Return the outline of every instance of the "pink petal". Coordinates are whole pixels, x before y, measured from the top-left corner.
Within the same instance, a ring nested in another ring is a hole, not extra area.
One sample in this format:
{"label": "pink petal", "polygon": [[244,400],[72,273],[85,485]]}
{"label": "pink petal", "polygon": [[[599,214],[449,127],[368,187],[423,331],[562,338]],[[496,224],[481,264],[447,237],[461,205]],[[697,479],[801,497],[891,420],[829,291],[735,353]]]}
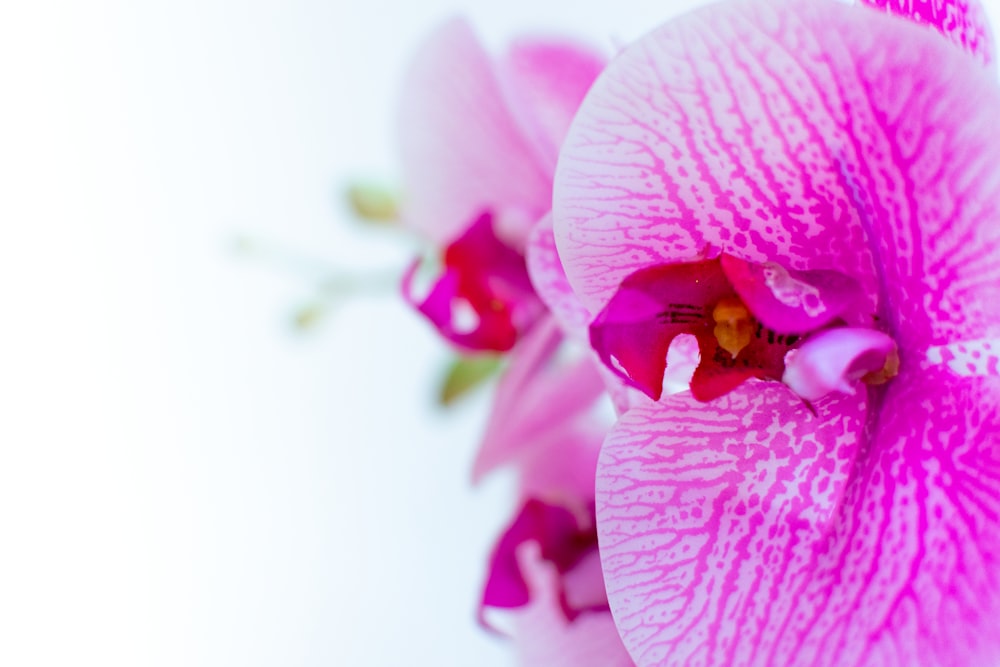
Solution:
{"label": "pink petal", "polygon": [[836,271],[793,271],[775,263],[760,265],[744,261],[730,255],[721,255],[722,267],[737,293],[756,318],[778,334],[801,334],[821,327],[842,316],[863,301],[864,296],[858,284],[850,278]]}
{"label": "pink petal", "polygon": [[626,645],[638,665],[742,664],[781,664],[812,664],[807,660],[783,660],[772,652],[785,629],[797,630],[790,612],[811,572],[815,552],[822,549],[835,520],[864,423],[864,401],[852,398],[821,403],[816,418],[783,386],[752,381],[710,404],[702,404],[683,394],[665,400],[657,409],[637,408],[625,416],[606,441],[599,465],[597,507],[599,536],[610,603]]}
{"label": "pink petal", "polygon": [[418,265],[414,264],[405,274],[402,283],[403,297],[434,324],[443,337],[460,347],[470,350],[506,351],[512,348],[521,335],[530,329],[545,312],[531,285],[523,256],[499,239],[494,229],[493,215],[484,213],[468,226],[461,235],[446,247],[443,259],[444,271],[423,300],[415,297],[413,285]]}
{"label": "pink petal", "polygon": [[971,54],[984,64],[993,63],[995,56],[995,46],[989,24],[983,6],[976,0],[862,0],[863,4],[933,27]]}
{"label": "pink petal", "polygon": [[556,240],[570,282],[587,308],[597,311],[608,303],[625,277],[641,267],[696,258],[710,247],[759,264],[772,261],[794,270],[834,269],[858,281],[868,300],[863,310],[876,313],[899,344],[902,358],[923,354],[926,345],[985,337],[994,321],[1000,290],[1000,154],[995,128],[1000,91],[989,74],[947,43],[912,23],[836,3],[805,0],[720,4],[676,20],[638,41],[608,67],[584,102],[565,143],[556,178],[553,216]]}
{"label": "pink petal", "polygon": [[569,338],[586,343],[588,339],[587,329],[592,318],[590,312],[584,307],[570,286],[557,251],[553,234],[551,216],[547,215],[538,222],[531,232],[526,250],[526,257],[529,276],[538,295],[555,317],[563,331]]}
{"label": "pink petal", "polygon": [[683,334],[712,337],[713,321],[710,314],[712,306],[725,296],[734,292],[717,259],[649,267],[626,277],[608,304],[596,317],[590,327],[590,342],[604,364],[616,372],[626,384],[638,389],[654,400],[661,396],[668,350],[674,338]]}
{"label": "pink petal", "polygon": [[520,498],[535,497],[553,502],[566,504],[579,503],[581,498],[590,501],[594,497],[595,474],[600,448],[611,424],[591,414],[570,417],[567,421],[535,435],[530,443],[519,448],[520,456],[514,460],[518,474],[518,491]]}
{"label": "pink petal", "polygon": [[559,577],[554,567],[542,560],[536,550],[525,549],[519,555],[519,562],[532,591],[532,605],[523,612],[518,612],[514,618],[513,638],[518,658],[517,664],[523,667],[632,667],[633,663],[622,644],[610,612],[593,612],[581,614],[571,622],[567,621],[560,607],[558,596]]}
{"label": "pink petal", "polygon": [[1000,338],[993,337],[970,341],[957,341],[929,348],[926,355],[925,364],[934,365],[945,365],[953,372],[961,376],[1000,376]]}
{"label": "pink petal", "polygon": [[523,38],[512,43],[505,58],[499,62],[499,76],[509,107],[523,134],[533,145],[540,164],[553,174],[559,149],[574,116],[585,95],[606,64],[606,58],[588,47],[561,39]]}
{"label": "pink petal", "polygon": [[851,394],[857,390],[857,380],[865,374],[881,370],[889,357],[896,349],[894,341],[887,335],[877,330],[848,327],[827,330],[812,336],[798,348],[788,352],[785,359],[785,370],[782,380],[792,391],[807,401],[816,401],[832,391]]}
{"label": "pink petal", "polygon": [[1000,664],[1000,636],[995,632],[1000,603],[1000,382],[997,378],[962,379],[942,369],[902,375],[888,385],[880,415],[873,429],[870,449],[862,452],[846,492],[829,552],[820,555],[805,599],[823,603],[813,608],[816,620],[804,642],[822,656],[837,648],[846,664],[877,661],[884,664],[973,665]]}
{"label": "pink petal", "polygon": [[676,396],[656,410],[637,409],[627,415],[605,443],[598,474],[598,526],[609,597],[622,637],[639,665],[737,664],[744,665],[987,665],[1000,660],[1000,637],[993,631],[1000,604],[1000,385],[998,378],[958,379],[943,369],[899,376],[871,404],[882,409],[865,423],[865,401],[852,397],[823,400],[813,418],[783,387],[746,386],[707,406]]}
{"label": "pink petal", "polygon": [[[528,583],[523,575],[518,561],[517,552],[522,543],[531,542],[538,544],[542,558],[555,566],[561,575],[576,565],[587,551],[596,550],[596,541],[592,531],[594,525],[582,529],[572,510],[561,506],[553,505],[534,499],[528,499],[517,514],[511,525],[506,528],[495,547],[490,558],[488,577],[485,585],[481,603],[482,607],[505,608],[515,608],[528,605],[532,598]],[[559,587],[560,601],[566,605],[560,582]]]}
{"label": "pink petal", "polygon": [[441,26],[419,49],[404,83],[400,103],[399,136],[404,193],[403,212],[404,222],[436,242],[444,243],[460,234],[467,224],[484,210],[492,210],[502,228],[512,230],[510,241],[522,247],[531,224],[550,208],[551,172],[537,162],[532,147],[509,112],[490,59],[466,22],[456,19]]}
{"label": "pink petal", "polygon": [[[525,464],[550,447],[561,448],[566,441],[574,442],[581,437],[587,443],[589,422],[575,423],[577,419],[586,419],[605,386],[590,358],[568,363],[557,362],[554,357],[563,337],[553,319],[548,317],[537,324],[513,351],[510,364],[498,384],[485,434],[473,468],[473,481],[478,481],[487,473],[500,466],[513,463]],[[580,475],[568,474],[576,468],[565,471],[568,479],[577,479]],[[576,431],[584,428],[583,436]]]}

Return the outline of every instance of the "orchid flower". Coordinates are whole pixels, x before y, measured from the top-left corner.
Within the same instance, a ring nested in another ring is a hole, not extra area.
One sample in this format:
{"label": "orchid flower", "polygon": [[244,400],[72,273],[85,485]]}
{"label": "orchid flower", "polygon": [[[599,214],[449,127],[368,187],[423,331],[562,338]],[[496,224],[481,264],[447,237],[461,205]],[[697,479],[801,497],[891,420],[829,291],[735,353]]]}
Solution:
{"label": "orchid flower", "polygon": [[417,55],[404,89],[401,137],[405,191],[401,219],[441,248],[442,270],[425,297],[415,296],[417,262],[404,276],[405,297],[450,341],[463,350],[509,352],[509,363],[498,384],[489,420],[473,469],[474,482],[501,466],[511,467],[519,474],[518,511],[499,539],[490,560],[480,613],[485,624],[499,609],[509,616],[512,640],[521,665],[528,667],[628,667],[632,665],[610,616],[599,559],[594,512],[594,482],[598,450],[610,424],[592,410],[605,388],[592,358],[562,359],[564,330],[535,292],[524,253],[534,227],[549,220],[552,180],[559,149],[576,108],[605,63],[600,55],[564,40],[518,40],[499,61],[489,58],[466,23],[453,20],[434,33]]}
{"label": "orchid flower", "polygon": [[[1000,147],[995,118],[1000,91],[991,68],[992,46],[974,3],[880,2],[906,15],[914,6],[942,13],[916,17],[945,31],[965,52],[926,27],[864,7],[823,0],[722,3],[670,22],[627,49],[600,77],[578,112],[561,153],[554,190],[554,237],[571,291],[565,311],[581,307],[597,317],[589,335],[616,380],[640,392],[603,444],[597,470],[597,527],[609,602],[623,641],[639,665],[1000,665],[1000,436]],[[659,395],[665,357],[673,340],[697,340],[701,355],[690,393]]]}
{"label": "orchid flower", "polygon": [[603,57],[591,50],[565,40],[520,39],[512,44],[503,58],[494,60],[485,51],[466,22],[453,19],[433,33],[416,55],[402,91],[400,138],[404,190],[401,210],[402,222],[442,248],[442,271],[425,297],[415,296],[414,280],[418,261],[404,277],[404,295],[433,323],[444,337],[463,349],[506,352],[544,316],[546,310],[531,288],[523,253],[532,226],[550,211],[553,175],[559,148],[580,101],[605,63]]}

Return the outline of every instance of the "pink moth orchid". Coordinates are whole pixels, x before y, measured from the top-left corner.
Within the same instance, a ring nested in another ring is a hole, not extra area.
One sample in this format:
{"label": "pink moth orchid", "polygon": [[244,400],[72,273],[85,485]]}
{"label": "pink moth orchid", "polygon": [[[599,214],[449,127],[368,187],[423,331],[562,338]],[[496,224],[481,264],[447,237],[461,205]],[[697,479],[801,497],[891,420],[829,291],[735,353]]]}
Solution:
{"label": "pink moth orchid", "polygon": [[[868,8],[824,0],[723,3],[672,21],[633,45],[611,64],[584,101],[563,147],[554,187],[554,236],[574,300],[598,317],[596,344],[616,375],[650,396],[630,405],[603,444],[597,471],[597,524],[609,600],[620,634],[637,665],[989,665],[1000,659],[1000,370],[1000,141],[995,130],[1000,91],[991,68],[992,47],[980,22],[975,4],[936,2],[932,22],[973,53],[964,52],[925,27]],[[697,398],[685,393],[657,398],[666,335],[699,339],[704,373],[729,379]],[[750,373],[731,370],[742,359]]]}
{"label": "pink moth orchid", "polygon": [[401,137],[405,193],[402,221],[442,248],[442,272],[424,298],[413,297],[414,264],[404,279],[404,293],[445,338],[464,350],[509,352],[509,362],[497,388],[490,420],[474,466],[475,482],[502,465],[515,468],[519,479],[519,511],[498,542],[491,560],[480,613],[508,609],[519,662],[527,667],[624,667],[633,665],[610,618],[597,549],[593,491],[597,452],[609,425],[591,410],[604,388],[591,359],[561,360],[563,331],[534,292],[523,252],[535,224],[548,218],[557,152],[581,99],[605,63],[591,51],[563,40],[518,40],[499,61],[490,59],[465,22],[455,20],[439,28],[419,51],[404,86]]}
{"label": "pink moth orchid", "polygon": [[530,284],[523,253],[531,228],[550,211],[552,182],[558,151],[573,115],[587,90],[606,62],[595,52],[565,40],[523,39],[513,42],[503,58],[491,60],[465,21],[453,20],[443,25],[428,38],[415,57],[403,89],[400,122],[400,150],[405,190],[401,209],[403,223],[443,248],[442,271],[426,297],[414,296],[415,263],[404,279],[404,294],[453,344],[468,350],[508,351],[546,312]]}

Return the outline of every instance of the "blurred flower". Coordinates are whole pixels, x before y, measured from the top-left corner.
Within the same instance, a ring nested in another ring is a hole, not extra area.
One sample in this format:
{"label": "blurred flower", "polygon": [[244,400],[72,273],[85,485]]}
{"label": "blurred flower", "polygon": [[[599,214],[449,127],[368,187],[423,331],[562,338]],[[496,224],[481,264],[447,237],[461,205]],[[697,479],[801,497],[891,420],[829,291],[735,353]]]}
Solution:
{"label": "blurred flower", "polygon": [[531,287],[523,255],[530,229],[551,207],[551,184],[558,151],[573,114],[605,62],[594,51],[564,40],[521,39],[513,43],[503,58],[494,61],[487,55],[466,23],[455,19],[435,31],[416,54],[401,96],[400,140],[403,178],[401,222],[443,248],[443,270],[426,296],[416,297],[414,291],[415,264],[404,281],[404,293],[447,339],[466,350],[508,351],[542,316],[545,311]]}
{"label": "blurred flower", "polygon": [[438,29],[418,52],[402,94],[401,140],[404,188],[399,210],[401,223],[430,240],[442,264],[428,291],[417,297],[421,261],[414,262],[403,280],[403,294],[460,353],[505,353],[507,363],[497,385],[489,420],[473,469],[474,482],[502,466],[517,471],[519,486],[516,516],[500,537],[490,560],[481,611],[483,621],[503,609],[521,665],[541,667],[612,667],[632,665],[610,616],[600,566],[594,518],[594,486],[597,452],[610,424],[597,407],[605,389],[593,357],[566,350],[564,328],[535,291],[525,253],[534,229],[549,222],[553,175],[559,149],[577,107],[606,61],[593,51],[562,39],[519,39],[498,60],[488,57],[465,22],[454,20]]}
{"label": "blurred flower", "polygon": [[[597,472],[597,522],[609,602],[626,645],[638,665],[770,665],[997,664],[1000,640],[993,628],[1000,606],[1000,388],[996,342],[1000,333],[1000,148],[993,119],[1000,92],[991,72],[931,31],[869,9],[816,0],[720,4],[669,23],[638,42],[610,65],[581,108],[562,151],[555,187],[554,236],[572,293],[567,308],[599,313],[596,342],[616,377],[638,386],[652,398],[630,406],[603,445]],[[701,368],[729,379],[702,395],[708,404],[683,393],[653,402],[670,338],[684,332],[703,342]],[[992,45],[957,38],[981,61],[989,61]],[[878,375],[858,384],[860,370]],[[790,331],[801,339],[777,341]]]}
{"label": "blurred flower", "polygon": [[[489,627],[505,627],[512,639],[521,664],[527,667],[624,667],[632,665],[612,620],[600,565],[594,511],[594,485],[597,457],[609,424],[597,413],[579,410],[577,405],[590,403],[602,384],[589,360],[536,370],[531,363],[542,359],[555,327],[549,322],[549,341],[535,332],[516,353],[523,356],[498,387],[498,404],[512,403],[507,418],[513,423],[503,434],[513,437],[487,437],[475,470],[479,476],[501,462],[513,466],[518,476],[518,510],[498,540],[490,559],[481,603],[480,618]],[[538,410],[536,400],[548,397],[547,409]],[[498,426],[491,422],[490,433]]]}

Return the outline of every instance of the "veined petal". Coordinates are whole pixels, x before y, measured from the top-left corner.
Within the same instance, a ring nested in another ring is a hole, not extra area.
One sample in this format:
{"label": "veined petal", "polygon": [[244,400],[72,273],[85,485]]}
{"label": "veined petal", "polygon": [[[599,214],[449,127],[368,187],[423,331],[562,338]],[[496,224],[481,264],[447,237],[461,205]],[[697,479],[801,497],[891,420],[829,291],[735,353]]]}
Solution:
{"label": "veined petal", "polygon": [[436,30],[420,48],[405,79],[400,102],[399,137],[404,191],[402,206],[403,222],[441,244],[459,235],[469,221],[485,209],[494,210],[500,226],[512,234],[507,240],[522,247],[530,225],[550,207],[551,173],[538,163],[532,148],[508,110],[491,61],[466,21],[454,19]]}
{"label": "veined petal", "polygon": [[953,372],[961,376],[1000,376],[1000,336],[968,341],[957,341],[929,348],[924,363],[933,366],[942,365],[946,366]]}
{"label": "veined petal", "polygon": [[556,177],[553,215],[556,239],[569,280],[588,309],[602,309],[628,274],[647,266],[688,260],[708,247],[757,263],[775,262],[793,270],[834,269],[858,281],[868,301],[864,310],[880,315],[905,355],[933,343],[984,338],[1000,304],[1000,209],[1000,148],[994,130],[1000,90],[988,72],[936,35],[910,22],[832,2],[780,1],[718,4],[671,22],[630,47],[606,69],[583,104],[565,142]]}
{"label": "veined petal", "polygon": [[584,307],[570,286],[556,248],[550,215],[546,215],[536,224],[531,233],[526,250],[526,257],[529,276],[538,295],[555,317],[564,332],[569,338],[586,343],[588,339],[587,329],[592,318],[591,313]]}
{"label": "veined petal", "polygon": [[863,430],[865,402],[855,397],[823,402],[814,416],[783,386],[752,381],[707,405],[681,393],[652,408],[636,408],[624,416],[606,442],[599,463],[597,509],[599,538],[610,604],[626,645],[639,666],[811,664],[777,652],[777,642],[793,624],[796,600],[809,581],[817,554],[823,551],[833,528]]}
{"label": "veined petal", "polygon": [[627,646],[639,665],[768,665],[829,666],[926,664],[952,667],[995,664],[1000,660],[1000,638],[993,630],[1000,603],[1000,378],[957,378],[945,368],[898,376],[882,393],[872,389],[879,416],[865,425],[863,400],[851,396],[822,402],[813,418],[783,389],[760,385],[740,389],[705,407],[675,397],[655,410],[637,409],[627,415],[605,443],[598,471],[598,527],[610,603]]}
{"label": "veined petal", "polygon": [[606,58],[592,49],[564,39],[522,38],[511,43],[505,58],[498,63],[498,77],[512,115],[535,150],[539,162],[550,174],[554,172],[559,150],[574,115],[590,87],[607,62]]}
{"label": "veined petal", "polygon": [[976,0],[862,0],[862,4],[932,27],[984,64],[991,64],[995,57],[995,47],[991,30],[982,5]]}
{"label": "veined petal", "polygon": [[953,667],[1000,664],[1000,638],[994,630],[1000,604],[1000,378],[957,378],[947,368],[904,373],[887,385],[878,422],[873,425],[870,447],[862,451],[847,489],[829,551],[817,560],[813,579],[800,607],[815,618],[806,635],[797,641],[821,664],[834,664],[829,656],[836,651],[843,659],[835,664],[923,664]]}

